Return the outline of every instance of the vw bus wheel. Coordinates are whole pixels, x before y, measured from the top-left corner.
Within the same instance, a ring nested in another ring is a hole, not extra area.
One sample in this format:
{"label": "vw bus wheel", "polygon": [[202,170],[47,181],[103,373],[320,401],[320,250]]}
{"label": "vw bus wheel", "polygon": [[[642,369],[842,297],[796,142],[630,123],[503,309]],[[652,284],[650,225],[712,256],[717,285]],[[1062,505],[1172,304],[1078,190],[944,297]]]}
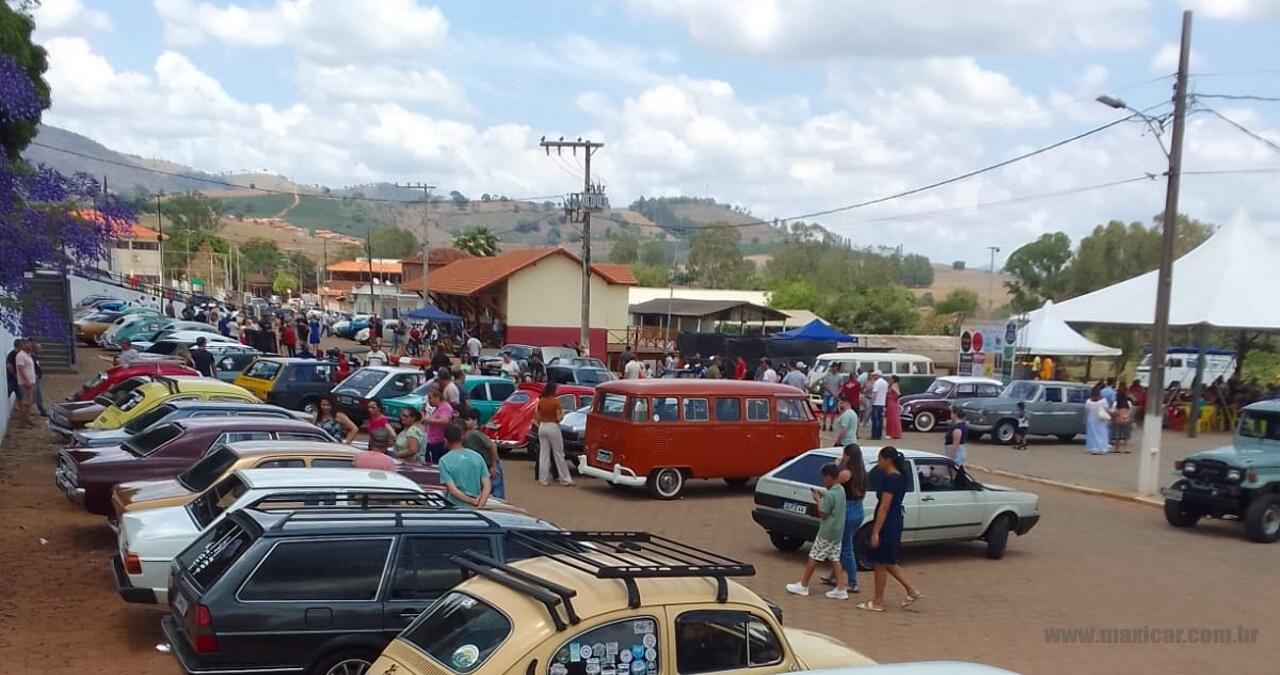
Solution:
{"label": "vw bus wheel", "polygon": [[669,500],[676,499],[682,491],[684,483],[684,475],[679,469],[671,468],[655,469],[648,477],[647,484],[651,496],[663,500]]}
{"label": "vw bus wheel", "polygon": [[916,431],[923,432],[930,432],[936,427],[936,420],[932,412],[920,412],[914,417],[913,425]]}

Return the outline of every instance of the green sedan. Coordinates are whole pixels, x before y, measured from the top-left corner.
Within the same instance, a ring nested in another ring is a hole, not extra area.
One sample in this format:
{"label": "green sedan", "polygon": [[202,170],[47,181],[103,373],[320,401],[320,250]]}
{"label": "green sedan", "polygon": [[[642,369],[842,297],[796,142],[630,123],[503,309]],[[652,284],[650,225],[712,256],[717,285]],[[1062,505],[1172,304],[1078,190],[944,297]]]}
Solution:
{"label": "green sedan", "polygon": [[[463,399],[479,412],[479,425],[485,424],[501,405],[515,390],[516,386],[513,381],[504,377],[474,375],[467,376],[461,386],[461,394]],[[434,379],[428,381],[410,393],[403,396],[382,400],[383,413],[398,426],[400,411],[409,408],[423,409],[426,396],[434,384]]]}

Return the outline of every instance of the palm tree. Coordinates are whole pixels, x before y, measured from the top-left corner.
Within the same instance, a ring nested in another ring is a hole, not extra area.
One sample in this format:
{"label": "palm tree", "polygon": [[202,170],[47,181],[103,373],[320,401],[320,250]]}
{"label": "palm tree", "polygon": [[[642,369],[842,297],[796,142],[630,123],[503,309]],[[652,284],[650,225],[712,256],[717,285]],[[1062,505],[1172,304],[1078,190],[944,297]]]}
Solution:
{"label": "palm tree", "polygon": [[489,257],[496,256],[499,252],[499,237],[487,227],[476,226],[465,229],[452,238],[453,247],[474,256],[483,257]]}

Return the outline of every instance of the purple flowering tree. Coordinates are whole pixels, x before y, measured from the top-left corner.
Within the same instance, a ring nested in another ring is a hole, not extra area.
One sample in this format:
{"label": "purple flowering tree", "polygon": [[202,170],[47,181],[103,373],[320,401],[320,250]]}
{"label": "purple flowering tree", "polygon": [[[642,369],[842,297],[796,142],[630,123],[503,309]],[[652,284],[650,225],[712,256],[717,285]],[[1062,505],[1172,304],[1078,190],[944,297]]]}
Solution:
{"label": "purple flowering tree", "polygon": [[[12,21],[26,30],[27,44],[0,43],[0,138],[4,145],[0,164],[0,325],[12,332],[30,335],[63,336],[70,328],[47,307],[37,305],[34,312],[24,312],[22,298],[28,286],[28,273],[38,269],[53,269],[65,274],[76,267],[92,267],[108,255],[107,243],[136,220],[136,215],[122,202],[104,192],[98,180],[81,172],[68,177],[44,166],[33,166],[22,160],[18,154],[29,141],[49,100],[47,87],[40,76],[45,66],[42,50],[29,43],[30,19],[0,2],[0,28],[12,27]],[[13,32],[2,31],[5,39],[13,37]]]}

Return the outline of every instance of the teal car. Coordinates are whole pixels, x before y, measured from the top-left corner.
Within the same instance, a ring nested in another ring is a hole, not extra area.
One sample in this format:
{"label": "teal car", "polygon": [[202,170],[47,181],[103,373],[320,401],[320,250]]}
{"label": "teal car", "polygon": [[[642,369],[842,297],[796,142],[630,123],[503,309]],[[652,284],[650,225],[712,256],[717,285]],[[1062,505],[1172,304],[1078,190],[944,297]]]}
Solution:
{"label": "teal car", "polygon": [[[484,425],[503,403],[516,389],[516,383],[505,377],[473,375],[467,376],[461,386],[461,397],[479,412],[479,425]],[[384,414],[397,426],[401,410],[411,408],[422,409],[427,395],[434,383],[433,378],[408,394],[398,397],[386,399],[381,402]]]}
{"label": "teal car", "polygon": [[1175,527],[1192,527],[1203,517],[1234,519],[1243,522],[1246,537],[1254,542],[1271,543],[1280,540],[1280,400],[1270,400],[1252,404],[1242,409],[1232,445],[1194,453],[1175,463],[1176,481],[1162,491],[1166,520]]}
{"label": "teal car", "polygon": [[147,316],[122,327],[112,335],[106,336],[105,340],[109,342],[109,346],[118,348],[124,340],[135,341],[147,341],[156,333],[173,324],[175,320],[162,316]]}

